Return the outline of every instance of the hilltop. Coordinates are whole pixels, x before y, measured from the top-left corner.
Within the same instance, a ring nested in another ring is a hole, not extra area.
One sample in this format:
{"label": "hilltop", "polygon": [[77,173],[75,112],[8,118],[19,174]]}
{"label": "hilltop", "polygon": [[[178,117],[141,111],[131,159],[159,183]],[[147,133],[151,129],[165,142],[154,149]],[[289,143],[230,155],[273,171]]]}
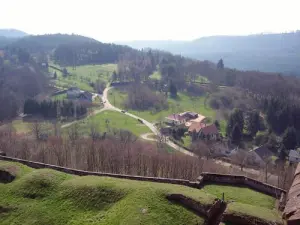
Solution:
{"label": "hilltop", "polygon": [[300,31],[296,32],[275,34],[263,34],[244,36],[218,36],[204,37],[191,41],[140,41],[124,42],[122,43],[138,49],[150,47],[151,48],[164,50],[176,54],[181,54],[185,56],[203,60],[208,60],[216,62],[222,57],[225,62],[226,66],[244,70],[256,70],[268,72],[280,72],[288,74],[300,74],[300,68],[298,63],[300,51]]}
{"label": "hilltop", "polygon": [[23,31],[15,29],[0,29],[0,36],[8,38],[18,38],[23,37],[29,35]]}

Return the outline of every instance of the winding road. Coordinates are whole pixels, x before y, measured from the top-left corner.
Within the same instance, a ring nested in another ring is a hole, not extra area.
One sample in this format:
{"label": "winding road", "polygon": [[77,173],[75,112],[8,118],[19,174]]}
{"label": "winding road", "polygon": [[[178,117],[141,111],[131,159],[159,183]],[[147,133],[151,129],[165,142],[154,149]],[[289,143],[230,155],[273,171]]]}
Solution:
{"label": "winding road", "polygon": [[[155,135],[159,135],[159,131],[155,126],[155,125],[148,121],[131,113],[125,112],[121,109],[114,106],[109,102],[108,95],[109,90],[113,88],[114,87],[108,87],[104,89],[102,97],[103,106],[104,107],[100,109],[95,111],[87,117],[89,117],[95,115],[102,112],[103,111],[108,110],[117,111],[131,117],[135,119],[138,119],[143,122],[143,124],[147,126]],[[184,154],[191,156],[196,156],[195,154],[181,147],[173,142],[167,138],[166,140],[166,144],[176,150]],[[223,166],[232,168],[234,167],[238,169],[239,169],[239,166],[220,160],[214,160],[216,164],[220,164]],[[244,168],[243,171],[252,174],[259,175],[261,171],[253,169],[249,168]],[[141,134],[141,138],[148,141],[157,141],[156,139],[147,137],[152,133]],[[78,120],[71,122],[62,126],[62,128],[65,128],[70,126],[78,122]],[[277,180],[277,176],[273,175],[272,174],[272,179],[276,178]]]}
{"label": "winding road", "polygon": [[[101,110],[112,110],[120,112],[122,112],[122,109],[120,109],[114,106],[109,102],[108,97],[108,91],[114,87],[107,87],[103,92],[102,100],[104,104],[104,108]],[[135,119],[138,119],[143,122],[143,124],[147,126],[155,135],[159,135],[159,131],[153,124],[146,120],[133,114],[126,112],[125,113],[126,115],[131,117]],[[187,155],[194,156],[196,155],[182,148],[174,143],[168,139],[166,141],[166,144],[175,149]],[[146,137],[142,135],[141,137],[146,140],[148,140],[148,138],[144,138]]]}

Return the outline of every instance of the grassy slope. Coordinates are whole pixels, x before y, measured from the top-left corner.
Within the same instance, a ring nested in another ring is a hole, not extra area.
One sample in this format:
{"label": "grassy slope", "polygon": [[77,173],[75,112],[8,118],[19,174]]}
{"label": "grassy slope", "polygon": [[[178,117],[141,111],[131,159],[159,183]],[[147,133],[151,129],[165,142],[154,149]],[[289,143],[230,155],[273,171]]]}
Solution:
{"label": "grassy slope", "polygon": [[[152,122],[156,121],[161,120],[166,116],[175,113],[185,111],[194,111],[207,117],[215,118],[215,111],[207,104],[205,104],[205,96],[201,97],[191,97],[183,93],[179,93],[177,99],[173,99],[169,98],[168,100],[169,104],[169,109],[160,112],[155,114],[150,111],[139,111],[129,110],[130,113],[136,114],[141,117],[147,120]],[[110,89],[108,97],[110,102],[120,108],[124,108],[123,104],[127,97],[126,93],[122,92],[117,89]]]}
{"label": "grassy slope", "polygon": [[148,133],[151,132],[149,128],[143,124],[132,118],[121,113],[113,111],[103,111],[101,113],[78,122],[79,128],[79,132],[82,134],[88,134],[90,131],[90,125],[91,123],[96,124],[97,128],[102,132],[107,131],[106,121],[108,120],[109,122],[109,128],[115,128],[119,129],[128,130],[138,136],[144,133]]}
{"label": "grassy slope", "polygon": [[204,188],[205,191],[218,197],[218,198],[222,198],[222,193],[224,193],[226,202],[227,201],[231,201],[243,203],[251,205],[258,206],[270,209],[273,209],[275,204],[275,200],[273,197],[260,193],[254,191],[248,188],[240,187],[235,187],[223,185],[218,185],[212,184],[210,185],[205,185]]}
{"label": "grassy slope", "polygon": [[267,196],[247,189],[235,187],[213,186],[207,186],[203,190],[199,190],[177,185],[154,183],[104,177],[87,176],[83,177],[75,176],[47,169],[43,169],[35,170],[21,164],[3,161],[0,160],[0,170],[6,170],[16,175],[16,180],[9,184],[0,184],[0,207],[8,208],[8,212],[0,213],[1,219],[0,224],[20,224],[24,225],[37,224],[125,224],[203,224],[204,220],[179,205],[173,204],[166,200],[166,195],[178,193],[187,196],[207,205],[212,205],[215,193],[219,198],[219,194],[223,191],[230,200],[234,199],[238,202],[228,204],[227,213],[244,214],[250,215],[271,221],[280,221],[280,216],[269,204],[275,201]]}
{"label": "grassy slope", "polygon": [[0,184],[0,206],[10,209],[5,213],[1,213],[1,219],[0,224],[20,224],[24,225],[35,224],[59,224],[63,225],[68,224],[136,224],[203,224],[204,220],[191,212],[178,205],[170,203],[165,197],[169,193],[180,193],[191,197],[202,202],[204,204],[211,204],[214,198],[202,191],[181,186],[174,185],[135,181],[93,176],[81,177],[74,176],[47,169],[33,170],[16,163],[7,163],[0,160],[0,168],[6,167],[7,170],[18,170],[19,175],[17,179],[9,184]]}
{"label": "grassy slope", "polygon": [[[109,80],[113,71],[117,69],[117,65],[115,64],[104,64],[102,65],[91,65],[77,66],[75,71],[71,68],[73,67],[66,67],[66,68],[70,74],[69,76],[65,77],[63,77],[61,73],[57,70],[57,80],[55,81],[56,85],[61,87],[66,88],[73,86],[76,86],[83,90],[89,91],[93,91],[93,89],[89,84],[89,82],[94,82],[97,80],[101,80],[106,82],[106,84]],[[51,68],[49,68],[50,73],[55,71]],[[54,65],[58,67],[60,66]]]}

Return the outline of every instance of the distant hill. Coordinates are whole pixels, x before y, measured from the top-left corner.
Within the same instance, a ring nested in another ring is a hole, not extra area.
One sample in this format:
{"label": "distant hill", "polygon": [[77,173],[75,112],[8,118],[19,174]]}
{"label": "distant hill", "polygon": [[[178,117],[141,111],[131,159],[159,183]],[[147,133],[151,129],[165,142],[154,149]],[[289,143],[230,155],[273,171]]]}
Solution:
{"label": "distant hill", "polygon": [[44,35],[32,35],[21,38],[12,43],[10,47],[18,47],[26,49],[30,52],[35,52],[52,50],[60,45],[69,44],[80,44],[90,42],[97,42],[97,41],[91,38],[85,37],[80,35],[56,34],[48,34]]}
{"label": "distant hill", "polygon": [[28,34],[22,31],[14,29],[0,29],[0,36],[8,38],[18,38],[23,37],[28,35]]}
{"label": "distant hill", "polygon": [[267,34],[243,36],[219,36],[205,37],[192,41],[142,41],[124,42],[122,43],[130,46],[134,48],[147,48],[147,47],[159,49],[186,56],[202,60],[208,60],[216,62],[221,58],[225,61],[225,66],[244,70],[258,70],[268,72],[280,72],[290,74],[300,75],[300,32],[277,34]]}

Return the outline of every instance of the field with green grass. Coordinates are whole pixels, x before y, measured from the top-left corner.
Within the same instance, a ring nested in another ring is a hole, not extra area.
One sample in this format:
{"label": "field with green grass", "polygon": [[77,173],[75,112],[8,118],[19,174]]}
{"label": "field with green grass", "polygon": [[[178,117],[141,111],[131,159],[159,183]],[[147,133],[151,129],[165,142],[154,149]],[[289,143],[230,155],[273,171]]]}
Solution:
{"label": "field with green grass", "polygon": [[[32,124],[34,123],[28,122],[26,122],[20,119],[16,119],[11,122],[11,126],[17,133],[29,133],[31,132]],[[46,132],[47,131],[49,131],[50,132],[53,127],[53,124],[51,122],[47,121],[42,121],[40,122],[42,125],[42,130]],[[0,129],[3,128],[5,128],[10,125],[10,124],[6,124],[1,126],[0,125]]]}
{"label": "field with green grass", "polygon": [[169,194],[181,194],[197,201],[203,205],[212,205],[215,198],[220,196],[221,191],[225,192],[225,200],[229,203],[225,213],[242,215],[243,216],[249,215],[263,219],[269,222],[281,222],[280,215],[274,208],[274,199],[254,191],[236,187],[225,188],[224,186],[207,186],[200,190],[183,186],[177,185],[130,180],[105,177],[87,176],[81,177],[47,169],[33,169],[18,163],[4,161],[0,161],[0,171],[8,172],[17,177],[13,182],[4,184],[0,181],[0,207],[1,225],[20,224],[29,225],[50,224],[54,225],[77,224],[103,224],[107,225],[114,224],[134,225],[139,224],[204,224],[204,219],[180,205],[172,203],[165,198]]}
{"label": "field with green grass", "polygon": [[[117,70],[117,65],[115,64],[104,64],[100,65],[89,65],[77,66],[75,70],[71,67],[66,67],[67,71],[70,73],[67,77],[63,77],[61,72],[51,68],[49,68],[49,70],[52,74],[55,70],[57,74],[57,78],[55,81],[56,86],[58,86],[64,88],[68,88],[72,86],[76,86],[81,89],[83,90],[90,91],[94,91],[94,90],[89,84],[90,82],[94,82],[98,80],[108,83],[113,72],[113,71]],[[59,67],[58,65],[54,65],[54,66]]]}
{"label": "field with green grass", "polygon": [[[109,132],[114,128],[126,130],[130,131],[137,136],[139,136],[144,133],[151,133],[151,130],[146,126],[135,119],[132,118],[122,113],[114,111],[110,111],[108,110],[80,121],[76,124],[79,126],[79,133],[83,135],[87,135],[90,133],[90,129],[91,125],[92,124],[96,126],[100,132]],[[70,128],[65,128],[68,129],[72,129]]]}
{"label": "field with green grass", "polygon": [[206,185],[204,186],[204,190],[209,193],[218,197],[218,198],[222,198],[222,193],[224,193],[225,197],[225,201],[232,201],[246,204],[256,206],[263,207],[269,209],[273,209],[275,205],[275,200],[273,197],[254,191],[251,189],[244,187],[236,187],[224,185],[220,185],[210,184],[211,185]]}
{"label": "field with green grass", "polygon": [[200,190],[177,185],[154,183],[104,177],[98,177],[90,176],[82,177],[70,175],[47,169],[34,170],[20,164],[8,162],[0,161],[0,169],[8,171],[17,174],[17,178],[11,183],[6,184],[0,183],[0,207],[1,225],[22,224],[22,225],[43,224],[59,225],[72,224],[97,224],[101,225],[120,224],[128,225],[147,224],[159,224],[163,225],[168,224],[204,224],[204,219],[181,206],[170,202],[166,198],[167,194],[182,194],[201,202],[202,204],[211,205],[214,197]]}
{"label": "field with green grass", "polygon": [[67,99],[67,94],[65,93],[57,95],[51,97],[51,100],[61,101]]}
{"label": "field with green grass", "polygon": [[[178,93],[178,98],[176,99],[168,98],[169,108],[166,110],[161,111],[157,113],[154,113],[150,111],[144,111],[128,110],[128,111],[141,117],[149,121],[153,122],[162,120],[165,117],[171,114],[186,111],[193,111],[212,119],[215,118],[216,112],[208,104],[205,104],[206,98],[205,96],[197,97],[188,96],[187,94],[183,93]],[[108,98],[111,104],[112,104],[119,108],[124,108],[124,102],[127,97],[127,93],[121,91],[118,89],[114,88],[109,91]]]}

